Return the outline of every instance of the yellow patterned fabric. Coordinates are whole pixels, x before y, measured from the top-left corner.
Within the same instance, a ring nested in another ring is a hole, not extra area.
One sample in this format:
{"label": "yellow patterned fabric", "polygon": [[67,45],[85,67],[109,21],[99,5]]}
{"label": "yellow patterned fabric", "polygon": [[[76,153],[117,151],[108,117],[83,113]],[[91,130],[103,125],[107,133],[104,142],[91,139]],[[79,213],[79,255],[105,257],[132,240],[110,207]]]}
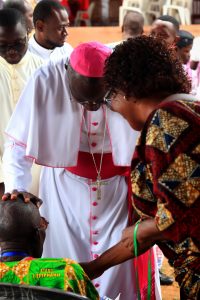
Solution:
{"label": "yellow patterned fabric", "polygon": [[200,224],[199,220],[200,212],[200,102],[195,102],[184,100],[179,101],[163,102],[152,114],[147,121],[144,127],[134,154],[131,177],[133,197],[133,204],[137,211],[142,216],[148,216],[153,217],[160,231],[165,231],[165,235],[168,236],[168,240],[159,244],[164,253],[170,260],[175,269],[176,278],[180,285],[181,289],[181,299],[200,299]]}
{"label": "yellow patterned fabric", "polygon": [[158,110],[157,112],[156,112],[148,129],[146,141],[146,145],[150,146],[155,147],[161,151],[166,152],[168,152],[173,144],[174,144],[184,130],[188,127],[188,123],[181,119],[163,110],[159,109]]}

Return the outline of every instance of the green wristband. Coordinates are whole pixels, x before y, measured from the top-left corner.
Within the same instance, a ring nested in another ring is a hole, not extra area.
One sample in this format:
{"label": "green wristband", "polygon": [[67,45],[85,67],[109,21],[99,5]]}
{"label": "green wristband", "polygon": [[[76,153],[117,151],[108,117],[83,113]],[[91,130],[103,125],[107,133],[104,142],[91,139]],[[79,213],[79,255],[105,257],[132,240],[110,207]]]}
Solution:
{"label": "green wristband", "polygon": [[[148,264],[148,279],[147,296],[147,300],[150,300],[151,298],[151,286],[152,280],[151,275],[152,271],[151,264],[151,250],[152,252],[151,248],[149,251]],[[139,223],[142,221],[140,219],[136,224],[133,232],[133,236],[134,252],[135,259],[137,259],[138,253],[137,233]],[[136,264],[136,285],[138,300],[141,300],[141,297],[139,284],[138,267],[137,262]]]}
{"label": "green wristband", "polygon": [[[136,223],[133,233],[133,237],[134,249],[134,253],[135,259],[137,259],[138,253],[137,235],[138,226],[141,221],[140,220]],[[140,300],[141,300],[140,288],[139,283],[138,269],[138,265],[136,261],[136,283],[137,299]]]}

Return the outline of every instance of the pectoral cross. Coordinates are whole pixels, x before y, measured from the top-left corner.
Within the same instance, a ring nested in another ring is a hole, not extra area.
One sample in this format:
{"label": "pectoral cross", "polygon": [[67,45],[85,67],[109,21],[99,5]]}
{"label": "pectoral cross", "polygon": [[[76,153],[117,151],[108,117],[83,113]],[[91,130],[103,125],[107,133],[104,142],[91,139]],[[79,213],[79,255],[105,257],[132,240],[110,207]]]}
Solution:
{"label": "pectoral cross", "polygon": [[107,183],[102,181],[101,178],[100,174],[99,176],[98,174],[97,179],[96,181],[91,184],[94,185],[97,187],[97,199],[98,201],[101,200],[101,186],[106,185],[107,185]]}

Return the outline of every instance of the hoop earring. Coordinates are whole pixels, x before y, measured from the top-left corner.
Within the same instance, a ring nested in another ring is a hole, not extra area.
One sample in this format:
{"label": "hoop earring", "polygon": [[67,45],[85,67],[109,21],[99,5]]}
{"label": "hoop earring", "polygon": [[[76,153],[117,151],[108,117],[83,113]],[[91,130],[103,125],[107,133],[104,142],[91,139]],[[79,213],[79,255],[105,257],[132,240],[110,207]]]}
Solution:
{"label": "hoop earring", "polygon": [[127,98],[124,94],[123,98],[126,102],[127,100]]}

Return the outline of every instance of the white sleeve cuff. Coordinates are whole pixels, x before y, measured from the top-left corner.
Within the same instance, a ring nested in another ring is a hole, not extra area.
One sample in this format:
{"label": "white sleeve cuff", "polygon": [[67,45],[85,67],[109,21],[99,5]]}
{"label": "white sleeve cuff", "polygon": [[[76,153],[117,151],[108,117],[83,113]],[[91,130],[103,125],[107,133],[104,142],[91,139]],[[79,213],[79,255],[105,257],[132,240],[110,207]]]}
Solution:
{"label": "white sleeve cuff", "polygon": [[9,140],[5,145],[5,150],[3,156],[3,165],[4,177],[5,189],[5,193],[10,193],[15,189],[21,191],[28,191],[31,183],[31,169],[33,162],[32,158],[27,158],[25,154],[26,149],[25,146],[23,146],[19,144],[11,138],[9,138]]}

